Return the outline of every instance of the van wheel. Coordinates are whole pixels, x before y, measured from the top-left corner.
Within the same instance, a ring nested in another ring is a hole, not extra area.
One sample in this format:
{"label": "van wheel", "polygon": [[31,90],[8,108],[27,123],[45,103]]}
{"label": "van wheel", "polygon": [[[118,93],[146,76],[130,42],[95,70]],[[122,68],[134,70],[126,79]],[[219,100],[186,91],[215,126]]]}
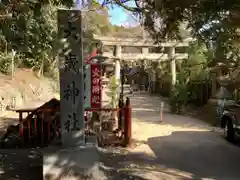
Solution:
{"label": "van wheel", "polygon": [[225,124],[224,131],[224,136],[229,142],[233,142],[235,139],[235,132],[232,121],[229,119],[228,118]]}

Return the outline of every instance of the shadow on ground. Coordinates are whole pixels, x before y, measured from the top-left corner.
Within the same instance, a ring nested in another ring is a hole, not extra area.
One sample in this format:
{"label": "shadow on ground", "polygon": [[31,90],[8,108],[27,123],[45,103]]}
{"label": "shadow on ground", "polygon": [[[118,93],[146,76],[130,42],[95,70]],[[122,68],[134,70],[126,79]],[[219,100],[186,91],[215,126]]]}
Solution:
{"label": "shadow on ground", "polygon": [[177,178],[183,178],[185,177],[174,172],[167,172],[165,167],[161,166],[159,169],[159,165],[156,164],[155,160],[153,160],[149,157],[145,156],[147,155],[143,153],[133,153],[124,155],[122,154],[118,154],[106,153],[101,156],[102,160],[102,161],[108,170],[108,176],[115,180],[119,180],[123,179],[130,180],[132,179],[137,180],[154,180],[167,179],[169,176]]}
{"label": "shadow on ground", "polygon": [[18,118],[14,118],[4,117],[0,119],[0,138],[4,135],[8,127],[8,126],[12,125],[16,125],[19,121],[19,120]]}
{"label": "shadow on ground", "polygon": [[113,174],[114,179],[121,179],[121,175],[125,174],[126,175],[125,179],[147,179],[151,180],[170,179],[192,179],[201,180],[204,178],[210,178],[218,180],[223,180],[227,179],[232,180],[236,180],[240,178],[240,173],[238,164],[240,159],[239,148],[230,144],[225,142],[225,140],[213,133],[210,132],[182,131],[172,133],[170,136],[149,138],[147,143],[154,153],[156,158],[150,157],[143,153],[117,154],[101,154],[102,162],[112,170],[108,171]]}
{"label": "shadow on ground", "polygon": [[172,135],[163,137],[156,137],[148,139],[148,144],[158,158],[157,160],[157,164],[161,164],[169,168],[175,169],[186,172],[192,174],[192,179],[210,178],[219,180],[222,179],[239,179],[240,175],[239,166],[238,166],[240,158],[239,148],[232,145],[224,141],[225,140],[213,133],[205,131],[180,131],[172,133]]}
{"label": "shadow on ground", "polygon": [[42,156],[40,152],[35,150],[30,150],[10,149],[0,149],[0,179],[3,180],[8,180],[12,179],[21,180],[42,180],[42,169],[43,171],[42,164],[43,164],[42,160],[43,160]]}
{"label": "shadow on ground", "polygon": [[[14,150],[0,150],[0,163],[1,167],[0,180],[14,179],[25,180],[42,180],[43,163],[46,180],[64,179],[81,180],[93,180],[148,180],[175,179],[181,179],[185,180],[190,179],[202,180],[204,178],[210,178],[218,180],[237,180],[240,176],[239,166],[240,154],[240,148],[227,142],[219,136],[213,133],[206,131],[177,131],[168,136],[155,137],[149,138],[146,143],[151,149],[155,157],[139,152],[137,153],[129,152],[125,149],[114,149],[114,151],[106,149],[98,149],[94,146],[88,148],[63,150],[61,151],[55,148],[48,148],[41,152],[34,150],[22,150],[18,149]],[[58,174],[58,178],[54,178],[54,173]],[[44,152],[44,158],[41,156]]]}
{"label": "shadow on ground", "polygon": [[[53,180],[68,178],[72,180],[124,180],[122,179],[147,180],[143,178],[136,174],[135,175],[130,171],[123,171],[118,168],[118,162],[117,164],[118,159],[114,159],[120,157],[123,161],[122,156],[116,156],[116,153],[102,151],[92,147],[93,148],[79,149],[74,149],[60,152],[53,155],[48,154],[47,159],[45,156],[44,165],[44,175],[46,179]],[[114,162],[116,162],[112,164],[108,162]],[[112,160],[113,157],[113,161]]]}

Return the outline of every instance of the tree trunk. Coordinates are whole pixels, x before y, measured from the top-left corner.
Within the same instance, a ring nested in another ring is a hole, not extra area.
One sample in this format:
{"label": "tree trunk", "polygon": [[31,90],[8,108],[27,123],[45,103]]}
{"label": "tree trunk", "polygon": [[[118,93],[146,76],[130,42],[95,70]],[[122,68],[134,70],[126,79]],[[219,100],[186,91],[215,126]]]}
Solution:
{"label": "tree trunk", "polygon": [[42,60],[40,68],[38,73],[38,77],[41,77],[43,74],[44,60]]}

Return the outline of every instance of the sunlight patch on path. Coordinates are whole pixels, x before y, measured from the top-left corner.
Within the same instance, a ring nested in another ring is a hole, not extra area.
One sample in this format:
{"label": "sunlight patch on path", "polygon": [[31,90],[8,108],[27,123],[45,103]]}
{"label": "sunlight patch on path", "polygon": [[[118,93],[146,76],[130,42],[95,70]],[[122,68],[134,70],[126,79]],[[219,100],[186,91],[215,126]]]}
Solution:
{"label": "sunlight patch on path", "polygon": [[133,153],[137,153],[147,155],[144,157],[148,160],[153,160],[157,158],[156,154],[155,154],[151,148],[150,149],[149,145],[145,144],[140,144],[138,145],[134,148],[133,149],[129,148],[129,150],[128,148],[129,152]]}
{"label": "sunlight patch on path", "polygon": [[147,180],[159,180],[159,177],[161,177],[161,179],[172,180],[181,180],[186,179],[184,180],[192,179],[192,177],[193,175],[189,173],[175,170],[171,169],[164,169],[164,168],[161,170],[157,169],[157,170],[146,169],[144,170],[140,169],[142,170],[136,169],[137,170],[133,173],[131,174],[135,175],[139,175],[138,176]]}
{"label": "sunlight patch on path", "polygon": [[163,124],[151,123],[139,121],[133,117],[132,130],[133,139],[135,139],[139,141],[147,141],[149,138],[161,136],[168,136],[172,134],[173,132],[178,131],[209,131],[211,130],[207,128],[195,127],[184,127],[179,126],[179,127],[171,125],[165,124]]}
{"label": "sunlight patch on path", "polygon": [[132,108],[132,111],[143,111],[156,112],[156,110],[155,109],[141,108]]}

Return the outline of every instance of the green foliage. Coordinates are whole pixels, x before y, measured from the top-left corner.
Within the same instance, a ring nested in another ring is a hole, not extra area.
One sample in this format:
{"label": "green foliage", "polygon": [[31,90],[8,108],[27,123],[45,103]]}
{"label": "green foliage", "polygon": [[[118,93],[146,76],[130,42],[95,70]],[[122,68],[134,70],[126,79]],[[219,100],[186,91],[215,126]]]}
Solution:
{"label": "green foliage", "polygon": [[[177,75],[177,79],[178,81],[186,83],[190,81],[200,80],[204,80],[208,79],[209,74],[209,70],[208,65],[212,60],[212,54],[206,47],[203,43],[200,43],[197,41],[190,43],[187,49],[188,57],[187,59],[181,60],[177,60],[176,63]],[[160,62],[156,68],[156,69],[158,73],[159,77],[169,80],[171,79],[170,77],[171,73],[170,72],[170,66],[171,66],[169,62]],[[154,67],[154,64],[150,65]]]}
{"label": "green foliage", "polygon": [[[4,18],[0,19],[0,51],[5,53],[9,52],[13,49],[17,51],[18,54],[21,54],[21,67],[28,67],[40,72],[39,74],[45,73],[52,76],[57,77],[55,68],[57,68],[56,57],[57,22],[57,7],[72,7],[73,1],[71,0],[65,0],[27,1],[22,0],[12,1],[4,0],[0,2],[0,13],[1,17],[11,12],[12,17]],[[111,25],[109,21],[108,12],[106,8],[101,6],[97,1],[89,1],[86,11],[83,11],[83,34],[84,38],[83,43],[84,51],[83,49],[84,56],[88,54],[92,50],[96,43],[92,34],[107,35],[116,31],[116,27]],[[2,69],[3,73],[7,73],[9,66],[8,56],[1,58]],[[124,28],[119,28],[123,31],[124,31]]]}
{"label": "green foliage", "polygon": [[190,36],[198,39],[206,44],[209,50],[213,51],[212,67],[222,62],[229,67],[238,67],[240,62],[239,54],[240,50],[239,46],[240,42],[239,30],[240,24],[240,1],[218,0],[175,0],[162,1],[158,0],[148,1],[141,3],[141,1],[135,0],[136,7],[134,7],[117,0],[106,0],[106,3],[112,3],[121,6],[135,15],[142,21],[145,28],[157,43],[158,43],[165,39],[182,39]]}
{"label": "green foliage", "polygon": [[187,77],[192,81],[197,80],[204,80],[208,78],[209,71],[207,66],[208,66],[209,61],[211,61],[209,54],[210,54],[207,49],[205,45],[201,43],[197,42],[194,42],[189,45],[187,53],[188,53],[188,59],[183,62],[182,65],[183,68],[182,69],[179,74],[183,74]]}
{"label": "green foliage", "polygon": [[109,21],[109,18],[107,9],[103,7],[98,3],[94,2],[92,3],[90,2],[88,6],[88,11],[84,13],[85,28],[89,30],[88,31],[94,32],[95,34],[106,35],[111,31],[112,26]]}
{"label": "green foliage", "polygon": [[[15,4],[15,8],[13,8],[11,3],[3,2],[0,7],[8,8],[13,15],[13,17],[0,22],[0,26],[2,27],[1,39],[6,42],[6,46],[1,48],[2,51],[6,50],[11,52],[11,49],[15,49],[20,55],[21,53],[22,62],[21,66],[32,68],[36,70],[39,70],[42,64],[47,62],[51,63],[52,59],[54,58],[53,53],[53,49],[56,38],[57,29],[56,18],[56,5],[60,3],[60,1],[53,1],[55,2],[47,1],[43,1],[41,4],[40,2],[35,4],[29,1],[22,3],[20,2]],[[65,2],[68,3],[68,1]]]}
{"label": "green foliage", "polygon": [[209,52],[204,44],[197,42],[192,42],[188,48],[188,51],[189,57],[180,64],[180,69],[181,69],[177,75],[177,81],[174,87],[173,86],[173,90],[171,98],[171,103],[173,104],[184,105],[184,106],[190,101],[195,100],[196,96],[195,92],[192,92],[190,86],[188,85],[194,82],[202,82],[208,79],[209,75],[209,71],[207,67],[209,62],[211,59],[211,53]]}
{"label": "green foliage", "polygon": [[10,54],[6,54],[2,53],[1,55],[0,53],[0,71],[4,74],[9,74],[11,71],[10,67],[11,69],[12,56]]}
{"label": "green foliage", "polygon": [[184,0],[180,1],[176,0],[160,1],[159,0],[149,1],[141,4],[140,5],[141,1],[135,0],[136,7],[128,6],[128,5],[117,0],[107,0],[107,3],[112,3],[117,4],[128,10],[132,12],[139,17],[144,20],[144,24],[145,26],[153,36],[158,36],[157,40],[159,40],[166,37],[175,39],[180,37],[181,27],[182,23],[186,24],[191,31],[192,35],[209,37],[213,37],[220,33],[223,26],[228,27],[228,31],[234,32],[239,26],[240,12],[238,8],[240,5],[240,1],[236,1],[220,0],[222,1],[208,0],[204,1],[200,0]]}
{"label": "green foliage", "polygon": [[[30,1],[26,1],[22,2],[21,0],[13,4],[7,1],[2,1],[0,4],[0,12],[4,13],[7,8],[8,12],[13,14],[14,17],[0,21],[0,43],[1,41],[0,51],[5,52],[10,51],[14,49],[20,54],[22,59],[21,63],[21,67],[27,67],[39,71],[39,73],[47,73],[48,75],[52,74],[52,75],[56,74],[55,70],[57,67],[55,54],[56,50],[57,34],[57,6],[67,5],[67,6],[71,5],[72,1],[68,0],[66,1],[52,0],[33,3]],[[88,53],[92,50],[92,46],[95,46],[95,42],[93,42],[93,38],[92,34],[97,31],[98,27],[94,29],[88,28],[84,30],[84,42],[83,42],[85,49],[84,54]],[[96,19],[97,15],[95,11],[90,11],[86,14],[88,18],[83,18],[85,22],[82,24],[98,25],[99,22],[102,23],[101,28],[102,26],[101,32],[105,31],[104,27],[108,21],[106,18],[106,16],[102,17],[102,21]],[[9,65],[8,57],[2,58],[2,71],[7,71]]]}
{"label": "green foliage", "polygon": [[178,82],[178,84],[177,82],[173,88],[173,97],[172,95],[173,100],[180,104],[186,105],[189,99],[190,92],[188,91],[187,84],[182,83]]}
{"label": "green foliage", "polygon": [[112,76],[110,79],[108,87],[109,88],[109,92],[107,92],[108,97],[111,98],[111,107],[116,107],[117,105],[118,95],[118,91],[119,85],[115,77],[116,76]]}
{"label": "green foliage", "polygon": [[[11,73],[13,54],[11,53],[4,53],[0,52],[0,72],[4,74],[8,74]],[[15,55],[14,60],[14,67],[19,67],[19,66],[21,63],[21,57],[19,55]]]}

